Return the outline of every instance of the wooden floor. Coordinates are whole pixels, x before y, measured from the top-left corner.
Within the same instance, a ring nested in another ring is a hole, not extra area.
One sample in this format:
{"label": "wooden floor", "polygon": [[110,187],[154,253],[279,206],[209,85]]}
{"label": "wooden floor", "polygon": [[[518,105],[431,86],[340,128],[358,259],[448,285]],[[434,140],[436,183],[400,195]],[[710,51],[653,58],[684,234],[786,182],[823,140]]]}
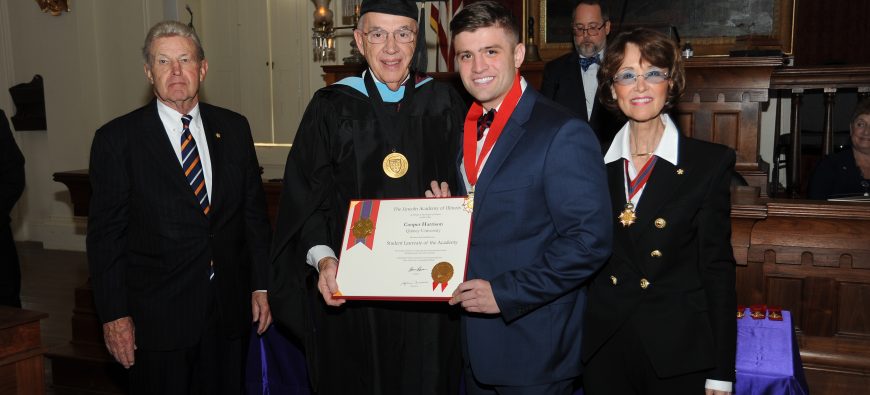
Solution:
{"label": "wooden floor", "polygon": [[[41,243],[26,242],[17,244],[21,264],[22,280],[21,301],[24,309],[48,313],[49,317],[41,321],[42,342],[50,351],[52,347],[68,343],[71,338],[71,321],[74,302],[74,288],[84,283],[88,277],[87,259],[85,252],[46,250],[41,247]],[[50,360],[46,359],[47,394],[52,394],[51,385]]]}

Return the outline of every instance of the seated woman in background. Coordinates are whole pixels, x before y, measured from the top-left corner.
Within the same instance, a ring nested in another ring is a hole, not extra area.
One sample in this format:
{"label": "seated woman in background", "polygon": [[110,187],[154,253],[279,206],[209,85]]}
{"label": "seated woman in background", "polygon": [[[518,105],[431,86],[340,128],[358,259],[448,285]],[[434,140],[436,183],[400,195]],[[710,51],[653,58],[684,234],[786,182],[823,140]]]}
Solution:
{"label": "seated woman in background", "polygon": [[870,196],[870,99],[864,99],[855,107],[850,124],[850,134],[851,146],[840,152],[829,155],[818,164],[810,180],[807,195],[809,199],[825,199],[848,196]]}

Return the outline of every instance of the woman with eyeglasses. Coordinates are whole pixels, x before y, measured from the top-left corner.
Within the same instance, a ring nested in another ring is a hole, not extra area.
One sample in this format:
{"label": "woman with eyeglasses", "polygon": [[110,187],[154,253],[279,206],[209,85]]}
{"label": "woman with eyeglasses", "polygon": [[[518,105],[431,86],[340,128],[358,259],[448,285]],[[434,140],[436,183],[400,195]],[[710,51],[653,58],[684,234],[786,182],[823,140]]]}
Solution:
{"label": "woman with eyeglasses", "polygon": [[599,74],[601,102],[629,120],[615,137],[605,156],[615,224],[613,254],[590,286],[583,338],[584,384],[587,395],[607,394],[731,394],[735,379],[736,320],[735,265],[730,239],[730,180],[735,162],[735,152],[724,146],[684,137],[667,112],[674,106],[683,90],[685,78],[679,48],[670,38],[656,31],[641,28],[619,34],[608,47]]}
{"label": "woman with eyeglasses", "polygon": [[826,199],[843,197],[870,196],[870,99],[864,99],[855,107],[850,124],[850,138],[851,146],[837,153],[829,155],[818,164],[810,180],[807,198],[812,199]]}

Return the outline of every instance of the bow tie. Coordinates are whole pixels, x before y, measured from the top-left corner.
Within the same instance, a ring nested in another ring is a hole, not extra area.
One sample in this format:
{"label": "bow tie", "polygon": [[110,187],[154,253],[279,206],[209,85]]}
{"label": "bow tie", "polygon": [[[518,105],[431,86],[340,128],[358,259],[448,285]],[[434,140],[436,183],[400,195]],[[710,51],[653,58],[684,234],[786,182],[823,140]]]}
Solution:
{"label": "bow tie", "polygon": [[600,58],[599,54],[594,55],[596,56],[586,58],[582,57],[580,59],[580,63],[581,67],[584,72],[588,70],[589,67],[593,64],[600,64]]}
{"label": "bow tie", "polygon": [[488,112],[480,116],[477,122],[477,140],[479,141],[482,137],[485,130],[490,127],[496,114],[496,110],[493,109]]}

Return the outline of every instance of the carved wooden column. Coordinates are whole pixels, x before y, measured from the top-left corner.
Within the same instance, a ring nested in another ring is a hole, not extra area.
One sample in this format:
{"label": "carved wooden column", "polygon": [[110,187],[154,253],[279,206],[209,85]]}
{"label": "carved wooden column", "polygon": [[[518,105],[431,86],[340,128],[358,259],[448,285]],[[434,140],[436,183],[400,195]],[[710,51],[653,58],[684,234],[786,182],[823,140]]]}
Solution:
{"label": "carved wooden column", "polygon": [[835,88],[824,88],[824,105],[825,103],[824,117],[822,150],[824,156],[831,155],[833,148],[833,115],[835,100],[837,89]]}
{"label": "carved wooden column", "polygon": [[800,197],[801,150],[801,140],[800,109],[803,93],[803,89],[794,89],[792,92],[791,118],[790,147],[789,146],[790,157],[787,162],[787,172],[788,176],[787,185],[787,195],[793,198]]}

